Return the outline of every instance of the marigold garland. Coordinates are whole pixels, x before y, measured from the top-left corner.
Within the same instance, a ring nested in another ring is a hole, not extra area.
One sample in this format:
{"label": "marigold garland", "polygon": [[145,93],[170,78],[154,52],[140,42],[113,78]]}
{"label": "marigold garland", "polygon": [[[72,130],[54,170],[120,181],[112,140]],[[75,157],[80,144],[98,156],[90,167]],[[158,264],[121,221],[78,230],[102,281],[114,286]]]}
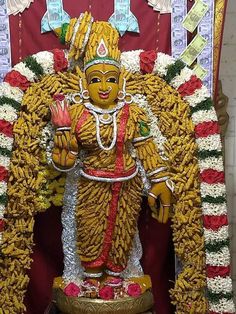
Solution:
{"label": "marigold garland", "polygon": [[[163,78],[181,93],[186,103],[180,99],[180,95],[167,85],[158,96],[155,91],[157,81],[163,87],[162,81],[158,77],[144,76],[149,83],[145,93],[154,113],[160,117],[160,128],[167,137],[166,148],[172,166],[173,178],[177,187],[178,202],[175,206],[173,222],[175,249],[183,264],[183,268],[176,281],[175,288],[171,293],[173,301],[177,306],[176,313],[208,313],[207,304],[204,295],[204,287],[208,286],[209,313],[235,313],[235,308],[232,299],[232,283],[229,276],[230,266],[228,230],[221,231],[228,226],[226,212],[226,203],[223,177],[216,176],[219,187],[215,185],[215,177],[210,169],[223,172],[223,165],[220,138],[216,122],[217,120],[209,92],[193,75],[191,71],[179,60],[175,61],[169,56],[159,52],[153,66],[153,55],[149,56],[152,65],[148,65],[147,55],[139,51],[123,53],[121,60],[132,73],[139,72],[145,63],[145,72],[151,71]],[[9,201],[4,215],[4,207],[7,202],[6,191],[2,190],[0,197],[0,227],[6,231],[0,233],[1,250],[0,261],[1,274],[0,291],[0,313],[20,313],[24,311],[23,299],[28,280],[24,270],[30,267],[30,256],[33,244],[32,236],[34,221],[33,215],[38,211],[46,209],[49,204],[44,203],[47,188],[45,178],[48,175],[43,164],[38,161],[45,158],[39,146],[39,135],[47,121],[48,108],[44,106],[52,101],[50,94],[60,91],[63,85],[63,92],[70,92],[79,88],[73,84],[73,75],[46,76],[41,82],[45,88],[35,91],[29,86],[41,76],[41,68],[44,74],[52,74],[56,71],[66,70],[68,66],[67,55],[60,49],[52,52],[40,52],[27,61],[19,64],[7,75],[4,83],[0,85],[0,118],[11,124],[17,119],[18,104],[22,102],[23,91],[28,90],[25,97],[29,96],[14,127],[16,149],[12,153],[8,186]],[[2,135],[0,151],[1,163],[7,172],[9,168],[12,144],[7,133]],[[131,80],[127,86],[134,95],[143,91],[139,79],[135,84]],[[203,132],[202,123],[208,124],[208,132]],[[181,136],[188,140],[183,149]],[[201,187],[196,175],[200,169]],[[196,128],[191,127],[190,114]],[[194,89],[190,87],[189,81],[194,81]],[[40,186],[44,192],[40,195],[38,191]],[[218,196],[210,194],[217,189]],[[196,133],[196,143],[192,137]],[[205,278],[204,268],[207,275],[207,283]],[[203,230],[206,247],[203,242]],[[65,85],[65,77],[69,78]],[[196,152],[198,148],[198,164]],[[57,189],[52,182],[51,187]],[[142,63],[142,56],[146,58]],[[22,164],[20,160],[28,162]],[[203,227],[201,220],[203,213]],[[206,190],[209,194],[203,195]]]}

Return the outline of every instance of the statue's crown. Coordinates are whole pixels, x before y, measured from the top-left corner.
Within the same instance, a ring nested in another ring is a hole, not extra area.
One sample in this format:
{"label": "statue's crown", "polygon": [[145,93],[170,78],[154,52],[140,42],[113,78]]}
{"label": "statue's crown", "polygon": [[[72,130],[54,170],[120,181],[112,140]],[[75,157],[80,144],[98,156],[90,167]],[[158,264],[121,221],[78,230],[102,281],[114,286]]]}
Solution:
{"label": "statue's crown", "polygon": [[112,64],[120,68],[120,51],[118,47],[119,35],[116,29],[108,22],[102,21],[98,21],[94,22],[92,17],[90,13],[86,12],[81,14],[79,18],[75,18],[71,19],[69,24],[63,24],[61,28],[56,30],[55,31],[60,38],[62,43],[63,42],[70,45],[69,54],[69,59],[73,59],[78,60],[84,54],[84,62],[85,70],[89,67],[94,64],[103,63]]}

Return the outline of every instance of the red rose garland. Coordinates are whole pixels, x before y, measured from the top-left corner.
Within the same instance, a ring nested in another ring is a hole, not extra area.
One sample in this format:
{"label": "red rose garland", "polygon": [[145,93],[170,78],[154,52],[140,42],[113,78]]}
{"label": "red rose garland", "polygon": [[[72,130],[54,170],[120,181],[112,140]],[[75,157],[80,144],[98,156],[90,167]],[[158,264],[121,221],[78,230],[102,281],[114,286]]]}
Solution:
{"label": "red rose garland", "polygon": [[13,135],[13,125],[9,122],[5,120],[0,120],[0,132],[9,137],[12,137]]}
{"label": "red rose garland", "polygon": [[202,181],[206,183],[211,184],[224,183],[225,181],[225,175],[223,171],[219,171],[211,169],[205,169],[207,170],[203,170],[200,175]]}
{"label": "red rose garland", "polygon": [[218,134],[220,133],[220,129],[219,125],[217,121],[211,121],[207,122],[199,123],[195,128],[195,132],[196,138],[202,137],[206,137],[210,135]]}
{"label": "red rose garland", "polygon": [[192,75],[189,81],[186,82],[179,86],[178,91],[181,95],[183,97],[192,95],[195,91],[196,90],[201,88],[202,86],[202,82],[196,75]]}
{"label": "red rose garland", "polygon": [[228,220],[227,215],[216,216],[212,216],[207,215],[203,216],[204,227],[207,229],[210,229],[216,231],[221,227],[223,226],[227,226],[228,224]]}
{"label": "red rose garland", "polygon": [[55,72],[59,72],[67,69],[68,67],[68,60],[66,59],[64,51],[60,49],[54,49],[53,51],[52,49],[54,61],[54,68]]}
{"label": "red rose garland", "polygon": [[157,57],[157,53],[153,50],[149,51],[144,51],[140,53],[140,68],[143,74],[144,73],[151,73],[153,70],[155,62]]}
{"label": "red rose garland", "polygon": [[25,76],[18,72],[19,71],[12,70],[5,76],[4,81],[5,82],[9,83],[12,87],[17,87],[24,91],[29,87],[31,83],[29,82]]}

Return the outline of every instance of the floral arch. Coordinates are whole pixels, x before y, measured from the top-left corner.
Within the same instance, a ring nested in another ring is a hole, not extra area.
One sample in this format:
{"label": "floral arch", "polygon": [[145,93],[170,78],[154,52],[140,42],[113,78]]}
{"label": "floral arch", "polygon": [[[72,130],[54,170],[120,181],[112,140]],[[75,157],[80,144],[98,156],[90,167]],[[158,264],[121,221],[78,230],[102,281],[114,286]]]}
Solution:
{"label": "floral arch", "polygon": [[[172,300],[177,309],[176,313],[235,313],[232,297],[232,284],[230,276],[230,257],[225,183],[220,132],[214,107],[208,90],[187,66],[181,60],[175,60],[166,54],[136,50],[122,53],[122,65],[133,74],[142,73],[154,73],[175,90],[176,97],[180,97],[185,105],[174,104],[170,107],[160,109],[160,124],[166,136],[171,135],[173,122],[177,133],[164,145],[168,152],[170,160],[178,160],[178,156],[185,152],[184,158],[176,164],[172,179],[176,184],[175,193],[179,202],[174,206],[173,221],[173,237],[176,254],[182,262],[182,268],[176,280],[175,287],[171,292]],[[41,113],[45,118],[48,114],[41,105],[40,98],[45,95],[38,93],[39,101],[28,106],[29,117],[25,111],[19,117],[20,109],[25,107],[24,98],[35,82],[49,83],[49,75],[66,72],[69,67],[67,51],[57,49],[50,51],[44,51],[28,57],[23,61],[14,66],[0,86],[0,185],[0,271],[2,278],[0,285],[0,307],[13,314],[25,311],[23,300],[28,281],[26,269],[30,267],[33,242],[32,238],[35,214],[46,209],[48,204],[41,202],[43,195],[38,194],[36,198],[24,200],[29,206],[16,201],[21,192],[14,183],[21,184],[34,191],[41,189],[45,183],[40,167],[35,157],[38,153],[38,137],[41,131],[37,126],[37,120]],[[185,126],[182,122],[189,115],[190,132],[196,139],[187,143],[183,139]],[[19,156],[14,149],[14,138],[25,147],[25,153]],[[23,129],[32,133],[30,139],[26,137]],[[159,122],[154,116],[150,116],[153,125]],[[54,202],[61,202],[55,197]],[[26,163],[31,166],[25,168]],[[15,202],[11,201],[14,195]],[[17,163],[18,158],[22,163]]]}

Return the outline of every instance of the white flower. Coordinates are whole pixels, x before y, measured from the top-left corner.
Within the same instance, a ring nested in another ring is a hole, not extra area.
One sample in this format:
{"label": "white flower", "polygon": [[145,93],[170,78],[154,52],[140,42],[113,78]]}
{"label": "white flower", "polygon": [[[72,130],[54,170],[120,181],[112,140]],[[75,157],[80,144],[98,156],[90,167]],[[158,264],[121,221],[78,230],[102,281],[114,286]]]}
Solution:
{"label": "white flower", "polygon": [[0,181],[0,195],[2,195],[6,193],[7,189],[7,182],[3,181]]}
{"label": "white flower", "polygon": [[201,196],[204,197],[208,195],[214,197],[216,197],[221,196],[226,194],[226,191],[225,184],[218,183],[216,184],[210,184],[203,182],[202,181],[200,188],[201,192]]}
{"label": "white flower", "polygon": [[218,121],[218,120],[215,109],[213,108],[209,109],[211,110],[200,110],[192,114],[192,120],[195,125],[196,125],[203,122]]}
{"label": "white flower", "polygon": [[194,94],[190,96],[187,96],[183,97],[185,101],[186,100],[189,103],[191,107],[195,107],[197,105],[201,102],[205,100],[210,97],[211,97],[210,93],[207,88],[207,87],[203,85],[200,89],[195,90]]}
{"label": "white flower", "polygon": [[219,134],[214,134],[216,135],[211,135],[207,137],[203,138],[197,138],[196,141],[199,147],[199,150],[210,150],[208,151],[214,150],[221,151],[222,149],[221,141],[220,136]]}
{"label": "white flower", "polygon": [[227,207],[226,203],[220,204],[213,204],[205,202],[203,202],[202,205],[203,214],[206,215],[218,216],[222,215],[226,215],[227,213]]}
{"label": "white flower", "polygon": [[0,97],[3,96],[14,99],[16,101],[20,103],[23,97],[24,93],[19,88],[15,87],[11,87],[9,83],[5,82],[4,82],[0,84]]}
{"label": "white flower", "polygon": [[224,298],[221,298],[218,303],[209,302],[209,310],[218,313],[230,313],[234,314],[235,312],[235,308],[233,300],[228,300]]}
{"label": "white flower", "polygon": [[224,171],[223,160],[222,156],[218,157],[209,157],[204,159],[200,159],[198,160],[199,166],[202,171],[210,168],[214,170],[220,171]]}
{"label": "white flower", "polygon": [[229,276],[224,278],[219,276],[218,277],[212,278],[207,278],[207,283],[208,289],[209,289],[214,293],[220,293],[222,292],[227,293],[231,293],[232,291],[232,282],[230,277]]}
{"label": "white flower", "polygon": [[228,239],[229,235],[229,227],[227,226],[222,226],[224,227],[220,227],[218,230],[214,231],[212,229],[208,229],[204,228],[204,234],[205,242],[211,242],[224,240]]}
{"label": "white flower", "polygon": [[19,72],[20,72],[20,74],[26,77],[28,81],[33,82],[35,81],[36,77],[36,75],[27,67],[25,63],[21,62],[17,64],[12,68],[15,70]]}
{"label": "white flower", "polygon": [[10,158],[2,155],[0,155],[0,165],[7,169],[8,169],[8,168],[10,164]]}
{"label": "white flower", "polygon": [[170,83],[170,85],[174,87],[176,89],[178,89],[181,85],[190,80],[191,76],[194,74],[193,70],[189,69],[187,66],[181,70],[180,74],[175,77]]}
{"label": "white flower", "polygon": [[2,219],[4,215],[5,209],[5,205],[0,204],[0,219]]}
{"label": "white flower", "polygon": [[206,263],[207,265],[216,266],[226,266],[230,265],[230,255],[229,248],[227,247],[223,247],[220,251],[216,252],[207,253],[206,256]]}
{"label": "white flower", "polygon": [[175,60],[170,56],[166,54],[159,52],[157,55],[157,59],[156,59],[153,71],[153,73],[157,74],[162,77],[166,75],[167,74],[168,66],[172,64],[174,64]]}
{"label": "white flower", "polygon": [[4,148],[5,148],[11,151],[12,149],[13,142],[13,138],[10,138],[6,136],[5,135],[0,133],[0,139],[1,147]]}
{"label": "white flower", "polygon": [[133,73],[140,72],[140,53],[144,50],[136,50],[132,51],[122,52],[121,57],[121,65],[127,70]]}
{"label": "white flower", "polygon": [[2,104],[4,105],[0,106],[0,119],[3,119],[9,122],[13,122],[17,120],[17,113],[16,109],[15,109],[10,105],[6,104]]}
{"label": "white flower", "polygon": [[36,60],[42,67],[44,72],[44,74],[51,74],[55,73],[54,66],[54,60],[53,53],[48,51],[42,51],[38,53],[33,55],[33,56]]}

